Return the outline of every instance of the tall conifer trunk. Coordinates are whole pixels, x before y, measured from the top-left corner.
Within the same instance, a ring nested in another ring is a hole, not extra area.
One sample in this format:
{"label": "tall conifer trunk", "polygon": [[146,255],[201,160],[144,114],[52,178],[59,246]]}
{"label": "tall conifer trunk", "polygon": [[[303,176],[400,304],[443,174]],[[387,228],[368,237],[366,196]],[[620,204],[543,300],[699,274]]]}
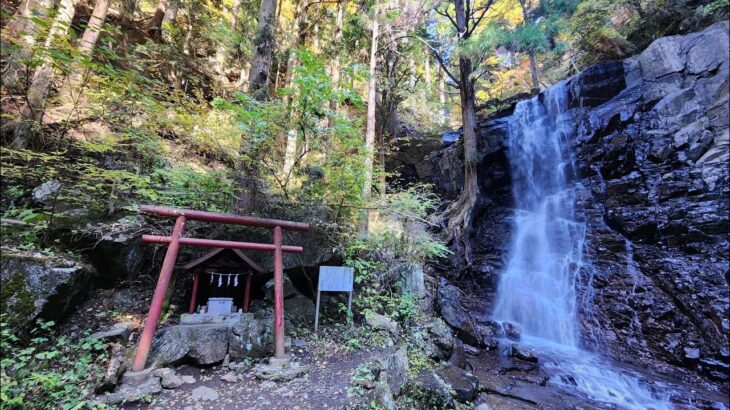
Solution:
{"label": "tall conifer trunk", "polygon": [[[330,69],[330,73],[332,81],[332,85],[335,90],[338,90],[340,79],[340,69],[339,47],[342,37],[343,11],[343,0],[339,0],[337,4],[337,8],[336,23],[333,43],[335,46],[335,50]],[[338,109],[338,103],[335,97],[330,102],[330,110],[334,112]],[[331,115],[328,120],[328,127],[332,128],[334,125]]]}
{"label": "tall conifer trunk", "polygon": [[[109,9],[109,0],[97,0],[86,28],[79,43],[78,48],[81,58],[90,59],[99,37]],[[78,103],[82,91],[84,74],[87,70],[77,61],[74,65],[74,68],[68,78],[68,82],[62,89],[62,95],[64,100],[69,100],[73,103],[75,112],[75,107]]]}
{"label": "tall conifer trunk", "polygon": [[[50,54],[46,54],[43,58],[43,63],[35,70],[27,97],[27,103],[14,129],[12,147],[16,149],[25,148],[32,139],[34,132],[34,127],[42,122],[46,100],[54,79],[55,69],[53,65],[53,60]],[[49,30],[45,45],[49,49],[65,40],[72,20],[76,11],[76,0],[60,0],[57,14]]]}
{"label": "tall conifer trunk", "polygon": [[268,99],[268,92],[272,59],[272,54],[274,47],[274,39],[276,10],[277,6],[276,0],[261,0],[259,19],[255,37],[253,41],[254,50],[249,77],[249,83],[248,92],[257,100],[263,101]]}
{"label": "tall conifer trunk", "polygon": [[[379,13],[377,9],[373,20],[370,55],[367,103],[367,111],[365,143],[366,156],[364,162],[364,179],[362,193],[362,201],[367,205],[371,197],[372,192],[373,168],[375,144],[375,114],[376,110],[377,64],[378,36],[379,26],[378,22]],[[369,228],[369,220],[370,212],[367,210],[363,210],[360,217],[359,232],[361,236],[367,236]]]}
{"label": "tall conifer trunk", "polygon": [[[472,60],[466,53],[459,56],[459,85],[462,120],[463,149],[464,153],[464,186],[461,194],[457,200],[449,206],[445,212],[449,219],[447,229],[449,238],[454,239],[454,243],[459,253],[463,252],[468,267],[472,265],[470,238],[472,217],[479,197],[479,191],[476,168],[480,159],[477,147],[475,89],[472,74],[474,69]],[[459,41],[465,41],[470,34],[468,27],[468,18],[464,3],[471,0],[454,0],[457,30],[460,36]]]}
{"label": "tall conifer trunk", "polygon": [[40,31],[39,20],[47,18],[55,2],[51,0],[23,0],[9,22],[3,27],[2,42],[2,47],[8,50],[13,46],[17,48],[14,52],[9,55],[4,65],[2,83],[4,88],[15,92],[23,90],[28,81],[32,76],[32,70],[27,63],[33,58],[34,48],[39,41]]}
{"label": "tall conifer trunk", "polygon": [[[257,100],[264,101],[268,100],[270,73],[273,49],[275,45],[274,38],[277,4],[276,0],[261,0],[259,19],[256,35],[253,41],[254,50],[249,77],[248,93]],[[243,139],[239,151],[239,158],[237,166],[237,178],[241,190],[237,198],[236,209],[239,213],[246,214],[253,212],[258,191],[258,179],[259,175],[257,165],[252,161],[256,156],[257,147],[247,144],[243,144]]]}

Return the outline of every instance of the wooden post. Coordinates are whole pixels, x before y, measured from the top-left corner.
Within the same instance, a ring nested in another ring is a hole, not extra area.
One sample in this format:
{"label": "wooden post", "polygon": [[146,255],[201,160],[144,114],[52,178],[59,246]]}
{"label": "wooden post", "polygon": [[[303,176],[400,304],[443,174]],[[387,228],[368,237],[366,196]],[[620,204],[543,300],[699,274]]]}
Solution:
{"label": "wooden post", "polygon": [[140,338],[139,344],[135,354],[132,370],[136,372],[144,369],[149,353],[152,341],[161,312],[163,304],[172,274],[179,250],[179,241],[185,228],[186,218],[183,214],[177,217],[175,225],[172,232],[171,239],[163,263],[158,281],[153,296],[150,308],[144,328]]}
{"label": "wooden post", "polygon": [[252,272],[249,272],[249,273],[246,280],[246,285],[244,297],[244,301],[243,310],[244,312],[248,312],[249,308],[250,298],[250,289],[252,277]]}
{"label": "wooden post", "polygon": [[285,354],[284,325],[284,312],[283,289],[283,262],[282,239],[282,229],[280,225],[273,228],[273,242],[275,247],[274,254],[274,311],[275,321],[274,325],[275,345],[275,358],[284,358]]}
{"label": "wooden post", "polygon": [[199,282],[199,271],[195,271],[194,273],[191,299],[189,309],[189,313],[191,314],[195,312],[196,303],[196,299]]}

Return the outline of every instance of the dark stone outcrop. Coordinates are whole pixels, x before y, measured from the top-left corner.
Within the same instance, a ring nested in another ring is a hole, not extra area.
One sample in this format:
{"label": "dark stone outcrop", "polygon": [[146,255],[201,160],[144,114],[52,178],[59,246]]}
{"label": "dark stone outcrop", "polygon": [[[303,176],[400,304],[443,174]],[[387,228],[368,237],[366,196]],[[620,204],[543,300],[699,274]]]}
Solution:
{"label": "dark stone outcrop", "polygon": [[88,290],[96,274],[94,268],[84,263],[61,256],[51,256],[40,253],[22,252],[3,248],[0,273],[0,304],[3,312],[7,314],[9,327],[14,330],[29,330],[37,319],[60,321],[64,319],[80,301]]}
{"label": "dark stone outcrop", "polygon": [[[623,61],[600,64],[568,80],[570,114],[575,127],[571,142],[577,175],[583,188],[577,194],[577,218],[587,224],[587,240],[578,288],[581,303],[579,315],[583,345],[626,362],[640,361],[662,372],[693,380],[697,375],[718,381],[730,378],[729,314],[730,186],[728,180],[729,143],[728,76],[728,23],[723,21],[697,33],[659,39],[639,55]],[[508,117],[488,118],[479,122],[480,149],[485,155],[479,167],[479,185],[486,199],[473,224],[474,278],[479,285],[461,289],[473,297],[454,302],[448,297],[449,306],[462,305],[477,319],[490,316],[495,288],[505,260],[510,238],[512,196],[506,146]],[[444,198],[455,198],[462,185],[461,143],[454,143],[432,154],[432,181]],[[458,330],[467,322],[441,308],[444,319]]]}

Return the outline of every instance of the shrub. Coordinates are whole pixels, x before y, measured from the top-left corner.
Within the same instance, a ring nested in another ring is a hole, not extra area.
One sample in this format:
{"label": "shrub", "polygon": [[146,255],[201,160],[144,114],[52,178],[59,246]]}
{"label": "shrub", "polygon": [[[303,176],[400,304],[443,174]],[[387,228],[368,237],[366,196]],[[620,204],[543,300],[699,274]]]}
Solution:
{"label": "shrub", "polygon": [[107,357],[104,344],[99,340],[84,338],[77,341],[72,341],[65,337],[56,337],[53,332],[54,322],[39,321],[31,333],[31,339],[27,342],[12,334],[3,316],[0,320],[0,392],[0,409],[16,409],[20,408],[43,409],[64,409],[103,408],[104,406],[90,403],[86,398],[92,393],[96,381],[103,372]]}

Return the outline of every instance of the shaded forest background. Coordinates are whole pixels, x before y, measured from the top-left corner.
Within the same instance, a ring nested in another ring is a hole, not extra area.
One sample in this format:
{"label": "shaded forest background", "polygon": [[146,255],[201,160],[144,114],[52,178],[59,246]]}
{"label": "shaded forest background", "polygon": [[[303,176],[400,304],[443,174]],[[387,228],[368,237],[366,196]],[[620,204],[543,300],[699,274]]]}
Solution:
{"label": "shaded forest background", "polygon": [[[727,0],[699,1],[510,0],[439,3],[408,1],[293,1],[289,0],[143,1],[22,0],[2,2],[2,209],[4,216],[32,224],[33,229],[23,229],[21,244],[46,246],[48,227],[113,216],[145,203],[262,215],[279,214],[281,209],[317,209],[318,219],[353,232],[363,208],[375,207],[370,191],[373,186],[378,203],[390,189],[383,165],[396,140],[406,137],[431,138],[462,125],[462,79],[473,87],[474,110],[481,116],[500,109],[505,100],[537,91],[593,63],[636,53],[657,37],[694,30],[726,16]],[[455,7],[466,4],[469,36],[456,36]],[[31,190],[51,180],[52,199],[34,197]],[[466,57],[472,66],[466,73],[458,67]]]}

